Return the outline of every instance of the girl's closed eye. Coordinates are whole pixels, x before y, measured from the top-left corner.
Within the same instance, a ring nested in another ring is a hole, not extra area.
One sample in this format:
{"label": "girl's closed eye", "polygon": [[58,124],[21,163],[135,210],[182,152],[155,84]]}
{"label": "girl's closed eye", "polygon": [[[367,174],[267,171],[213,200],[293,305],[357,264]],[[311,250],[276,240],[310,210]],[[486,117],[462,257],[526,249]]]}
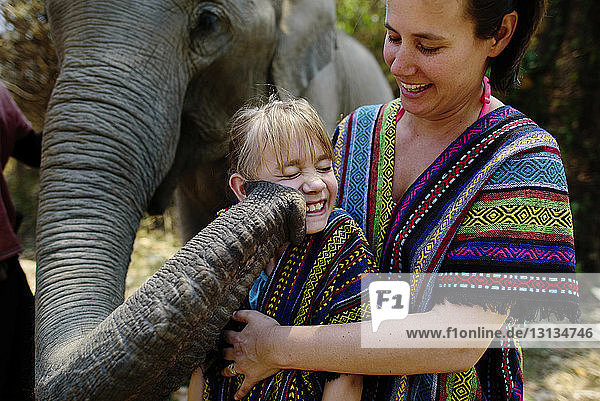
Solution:
{"label": "girl's closed eye", "polygon": [[317,172],[318,171],[324,173],[326,173],[332,170],[332,162],[329,160],[324,160],[320,162],[316,165]]}
{"label": "girl's closed eye", "polygon": [[283,179],[293,179],[299,176],[301,172],[298,168],[290,167],[286,167],[281,173],[280,177]]}

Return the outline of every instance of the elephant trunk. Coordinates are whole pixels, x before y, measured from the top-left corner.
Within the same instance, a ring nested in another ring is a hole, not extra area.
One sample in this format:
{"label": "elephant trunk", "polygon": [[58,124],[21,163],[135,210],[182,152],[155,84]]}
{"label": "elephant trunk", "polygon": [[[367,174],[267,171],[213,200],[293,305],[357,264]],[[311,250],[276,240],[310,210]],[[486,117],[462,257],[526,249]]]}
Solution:
{"label": "elephant trunk", "polygon": [[174,58],[166,49],[162,55],[156,50],[152,60],[124,46],[116,50],[109,51],[93,44],[61,51],[61,69],[46,116],[44,131],[39,201],[37,242],[36,343],[36,378],[42,381],[54,368],[58,353],[69,359],[73,348],[90,337],[90,333],[123,302],[127,269],[139,221],[154,191],[171,166],[177,145],[182,105],[189,74],[173,60],[160,68],[149,67],[149,63],[160,63],[162,59]]}
{"label": "elephant trunk", "polygon": [[180,385],[195,367],[202,362],[207,352],[215,347],[219,333],[247,293],[254,279],[275,251],[288,241],[298,243],[303,238],[305,206],[303,198],[297,191],[269,183],[259,183],[244,201],[225,212],[191,240],[132,296],[83,338],[48,350],[37,385],[36,392],[38,399],[84,399],[104,400],[163,399]]}
{"label": "elephant trunk", "polygon": [[[42,364],[48,359],[50,350],[60,342],[71,342],[96,326],[123,301],[126,274],[134,239],[144,208],[161,178],[168,170],[174,156],[176,145],[180,111],[168,109],[181,106],[184,93],[176,93],[168,87],[184,87],[185,77],[176,82],[159,85],[160,79],[133,73],[114,74],[115,67],[110,67],[91,56],[82,58],[87,64],[71,63],[66,57],[46,116],[39,200],[37,244],[37,283],[36,304],[37,356]],[[151,87],[156,93],[142,95],[137,88]],[[148,132],[158,138],[154,143],[141,138]],[[161,99],[161,104],[156,105],[144,100],[148,97]],[[136,83],[138,78],[147,82]]]}

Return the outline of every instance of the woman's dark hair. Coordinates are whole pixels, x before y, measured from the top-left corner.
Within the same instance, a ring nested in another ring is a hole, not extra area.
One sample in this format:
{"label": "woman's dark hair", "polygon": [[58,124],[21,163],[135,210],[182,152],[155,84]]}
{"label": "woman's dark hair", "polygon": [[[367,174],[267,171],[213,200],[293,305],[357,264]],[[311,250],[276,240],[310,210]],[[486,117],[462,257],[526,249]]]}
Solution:
{"label": "woman's dark hair", "polygon": [[502,93],[506,93],[517,83],[520,64],[527,48],[546,10],[547,0],[466,0],[466,12],[473,20],[475,24],[475,35],[483,40],[495,37],[499,30],[504,16],[512,11],[516,11],[518,15],[518,22],[511,41],[501,53],[490,61],[490,82],[493,89]]}

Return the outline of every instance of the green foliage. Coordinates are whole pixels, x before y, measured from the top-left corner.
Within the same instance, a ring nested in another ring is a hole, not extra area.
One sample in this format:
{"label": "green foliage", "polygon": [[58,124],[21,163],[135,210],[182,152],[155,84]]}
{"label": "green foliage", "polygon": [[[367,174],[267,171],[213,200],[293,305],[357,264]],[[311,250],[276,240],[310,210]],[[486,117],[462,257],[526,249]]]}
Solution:
{"label": "green foliage", "polygon": [[372,49],[381,49],[383,41],[385,12],[385,0],[366,1],[360,0],[336,0],[337,14],[337,26],[344,31],[353,36],[368,47]]}
{"label": "green foliage", "polygon": [[11,0],[1,3],[1,10],[7,24],[7,30],[0,35],[0,76],[20,108],[38,131],[42,128],[45,111],[57,74],[57,59],[51,39],[43,1],[39,0]]}

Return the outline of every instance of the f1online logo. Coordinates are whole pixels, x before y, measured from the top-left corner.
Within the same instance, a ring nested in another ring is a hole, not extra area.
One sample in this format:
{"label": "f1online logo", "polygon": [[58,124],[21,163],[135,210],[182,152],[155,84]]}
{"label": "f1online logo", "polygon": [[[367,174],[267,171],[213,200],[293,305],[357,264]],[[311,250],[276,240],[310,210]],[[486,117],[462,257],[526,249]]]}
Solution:
{"label": "f1online logo", "polygon": [[404,281],[374,281],[369,284],[369,297],[372,319],[372,331],[376,333],[381,323],[385,320],[400,320],[406,318],[409,310],[410,288],[409,284]]}

